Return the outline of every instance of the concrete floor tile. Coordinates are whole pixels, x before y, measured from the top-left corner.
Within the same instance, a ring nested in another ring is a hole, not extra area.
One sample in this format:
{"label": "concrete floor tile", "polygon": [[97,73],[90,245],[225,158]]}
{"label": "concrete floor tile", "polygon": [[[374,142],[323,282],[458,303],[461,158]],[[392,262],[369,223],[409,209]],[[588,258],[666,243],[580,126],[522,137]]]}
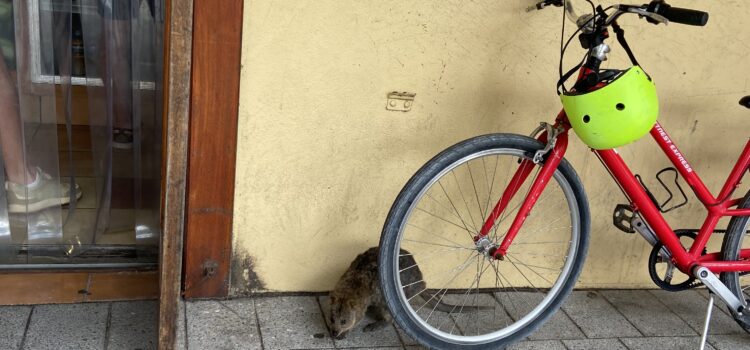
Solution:
{"label": "concrete floor tile", "polygon": [[32,306],[5,306],[0,309],[0,349],[18,349],[21,343]]}
{"label": "concrete floor tile", "polygon": [[[564,339],[580,339],[585,337],[581,331],[565,313],[560,310],[558,310],[538,329],[529,336],[529,340]],[[538,303],[545,296],[539,293],[527,292],[518,292],[506,293],[495,293],[495,297],[504,305],[506,305],[506,310],[513,318],[517,320],[527,315]]]}
{"label": "concrete floor tile", "polygon": [[[477,312],[457,312],[450,315],[442,312],[435,312],[430,318],[430,323],[434,325],[440,325],[441,330],[458,334],[468,335],[485,334],[506,327],[514,322],[504,307],[489,293],[484,294],[477,294],[476,297],[471,296],[467,299],[464,294],[452,295],[443,295],[442,301],[450,305],[466,305],[489,306],[495,306],[495,308],[487,310],[480,310]],[[401,337],[406,345],[414,345],[418,343],[399,329]],[[433,323],[432,319],[438,319],[440,323]],[[418,312],[424,317],[427,317],[422,312]]]}
{"label": "concrete floor tile", "polygon": [[659,336],[689,336],[698,334],[675,314],[671,312],[668,308],[658,301],[654,295],[645,290],[605,290],[600,293],[610,302],[643,334],[650,337]]}
{"label": "concrete floor tile", "polygon": [[[447,313],[436,311],[430,315],[431,310],[425,308],[417,310],[417,314],[423,319],[429,317],[429,322],[444,331],[460,334],[460,329],[457,328],[455,320],[449,315]],[[418,345],[418,343],[401,329],[396,327],[399,334],[405,345]]]}
{"label": "concrete floor tile", "polygon": [[632,325],[602,296],[595,291],[574,291],[564,303],[562,307],[574,322],[578,325],[588,338],[636,337],[641,335],[636,328]]}
{"label": "concrete floor tile", "polygon": [[188,349],[261,349],[261,338],[258,332],[252,299],[244,299],[240,301],[205,301],[187,302],[186,314],[187,322]]}
{"label": "concrete floor tile", "polygon": [[585,336],[565,313],[559,310],[554,314],[538,329],[529,335],[529,339],[533,340],[556,339],[578,339],[585,338]]}
{"label": "concrete floor tile", "polygon": [[599,350],[603,349],[612,350],[628,350],[618,339],[614,338],[610,338],[608,339],[593,339],[571,340],[562,340],[568,350]]}
{"label": "concrete floor tile", "polygon": [[468,305],[475,306],[492,307],[492,309],[469,312],[451,314],[450,316],[455,323],[460,334],[467,335],[478,335],[490,333],[506,327],[515,322],[504,308],[489,292],[485,294],[478,294],[469,296],[465,295],[446,295],[442,298],[444,302],[451,305]]}
{"label": "concrete floor tile", "polygon": [[395,328],[403,342],[405,346],[409,347],[410,346],[419,346],[418,342],[417,342],[412,338],[408,335],[401,329],[397,326],[393,327]]}
{"label": "concrete floor tile", "polygon": [[35,306],[31,318],[24,345],[24,349],[33,350],[84,350],[88,349],[97,350],[103,348],[105,340],[105,333],[108,313],[109,303],[88,303],[86,304],[47,305]]}
{"label": "concrete floor tile", "polygon": [[[715,303],[717,307],[718,311],[719,310],[724,314],[733,319],[732,313],[731,312],[727,306],[722,302],[715,298]],[[708,289],[704,287],[702,287],[694,289],[696,293],[705,299],[705,303],[707,303],[709,298],[710,293]]]}
{"label": "concrete floor tile", "polygon": [[[651,290],[650,293],[654,295],[672,311],[689,324],[692,329],[701,335],[705,318],[705,313],[708,301],[693,290],[684,291],[675,293],[661,290]],[[730,317],[718,309],[725,308],[721,301],[716,300],[714,304],[715,306],[712,312],[712,316],[709,330],[709,334],[745,334],[746,332]]]}
{"label": "concrete floor tile", "polygon": [[175,344],[175,350],[186,350],[187,348],[186,340],[187,340],[186,320],[185,316],[186,302],[182,299],[180,299],[178,306],[179,311],[177,323],[177,332]]}
{"label": "concrete floor tile", "polygon": [[[335,339],[333,340],[337,348],[383,347],[394,346],[400,347],[401,343],[394,327],[390,325],[375,331],[368,332],[364,332],[363,329],[366,325],[375,321],[365,317],[353,330],[348,333],[344,339],[339,340]],[[330,320],[330,304],[328,296],[319,297],[320,304],[323,310],[325,320],[329,330],[331,329]]]}
{"label": "concrete floor tile", "polygon": [[509,350],[567,350],[561,341],[555,340],[544,340],[542,341],[523,341],[512,345],[507,348]]}
{"label": "concrete floor tile", "polygon": [[[621,341],[631,350],[652,350],[656,349],[661,350],[694,350],[699,348],[700,337],[652,337],[630,338],[621,338]],[[708,350],[714,349],[711,345],[707,344],[705,349]]]}
{"label": "concrete floor tile", "polygon": [[715,349],[720,350],[750,350],[750,334],[744,333],[746,334],[715,335],[709,336],[708,342],[713,345]]}
{"label": "concrete floor tile", "polygon": [[144,350],[157,348],[158,310],[158,301],[137,301],[133,302],[113,302],[111,308],[109,334],[107,348],[109,350],[124,350],[139,349]]}
{"label": "concrete floor tile", "polygon": [[262,333],[264,348],[271,350],[280,349],[303,348],[307,349],[330,348],[334,347],[328,331],[316,297],[274,297],[272,298],[257,298],[255,303]]}
{"label": "concrete floor tile", "polygon": [[257,321],[255,312],[254,299],[252,298],[235,298],[237,299],[222,300],[218,302],[235,313],[240,317],[244,319],[252,319],[257,325]]}
{"label": "concrete floor tile", "polygon": [[[706,302],[701,290],[673,293],[651,290],[610,290],[592,292],[576,290],[550,321],[524,341],[513,345],[508,349],[567,349],[648,350],[696,349],[701,339],[697,332],[702,324]],[[343,341],[332,341],[323,315],[328,313],[327,297],[270,297],[216,301],[181,302],[176,349],[261,349],[261,333],[264,349],[334,349],[351,350],[400,349],[402,340],[408,350],[425,349],[406,336],[394,325],[372,333],[360,332],[366,321]],[[0,307],[0,349],[18,349],[26,332],[23,349],[122,349],[154,349],[156,345],[156,315],[158,303],[154,301],[96,303],[65,305],[15,306]],[[727,350],[750,350],[750,337],[725,313],[715,311],[708,349]],[[535,293],[500,293],[507,317],[519,317],[536,299]],[[475,314],[445,315],[460,331],[474,323],[461,320]],[[499,296],[479,295],[481,305],[485,305]],[[488,324],[480,311],[477,324]],[[449,296],[445,300],[448,304],[457,302]],[[187,309],[187,331],[185,325],[185,309]],[[674,336],[687,331],[689,336]],[[28,331],[25,325],[30,316]]]}

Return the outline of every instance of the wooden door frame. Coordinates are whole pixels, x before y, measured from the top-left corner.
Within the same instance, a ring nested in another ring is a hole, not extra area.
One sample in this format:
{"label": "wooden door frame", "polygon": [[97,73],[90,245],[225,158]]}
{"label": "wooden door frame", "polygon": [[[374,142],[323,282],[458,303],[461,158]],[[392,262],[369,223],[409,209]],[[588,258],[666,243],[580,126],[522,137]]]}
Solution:
{"label": "wooden door frame", "polygon": [[219,1],[196,1],[194,5],[191,89],[190,104],[190,130],[188,154],[187,193],[185,212],[185,235],[183,296],[188,299],[195,298],[220,298],[228,296],[230,269],[236,153],[243,9],[243,0],[225,0]]}
{"label": "wooden door frame", "polygon": [[159,318],[158,345],[159,349],[173,349],[175,345],[181,286],[184,210],[187,161],[187,145],[189,118],[190,80],[192,41],[193,0],[165,0],[164,51],[164,152],[162,194],[162,233],[159,260],[160,275],[159,282]]}
{"label": "wooden door frame", "polygon": [[238,110],[243,8],[243,0],[205,1],[181,0],[166,0],[165,41],[165,160],[163,192],[163,219],[160,274],[159,349],[173,349],[175,344],[180,297],[191,298],[222,298],[228,295],[230,268]]}

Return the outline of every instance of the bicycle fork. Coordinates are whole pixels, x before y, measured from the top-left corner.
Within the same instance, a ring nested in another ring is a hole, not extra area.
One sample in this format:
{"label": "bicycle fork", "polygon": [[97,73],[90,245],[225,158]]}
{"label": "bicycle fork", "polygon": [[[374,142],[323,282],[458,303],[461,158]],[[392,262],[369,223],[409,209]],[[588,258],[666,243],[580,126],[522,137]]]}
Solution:
{"label": "bicycle fork", "polygon": [[[543,133],[536,139],[546,144],[553,144],[549,151],[541,169],[535,178],[511,225],[499,245],[491,249],[489,253],[495,259],[503,260],[506,253],[531,210],[562,160],[568,145],[568,133],[569,127],[557,124]],[[535,165],[534,160],[538,159],[536,153],[533,160],[526,159],[522,160],[508,185],[505,189],[501,197],[485,221],[479,233],[474,239],[478,246],[486,246],[488,242],[484,239],[495,226],[499,217],[506,209],[509,203],[527,179]],[[558,132],[553,132],[552,138],[548,141],[549,130],[560,130],[556,128],[563,128]]]}

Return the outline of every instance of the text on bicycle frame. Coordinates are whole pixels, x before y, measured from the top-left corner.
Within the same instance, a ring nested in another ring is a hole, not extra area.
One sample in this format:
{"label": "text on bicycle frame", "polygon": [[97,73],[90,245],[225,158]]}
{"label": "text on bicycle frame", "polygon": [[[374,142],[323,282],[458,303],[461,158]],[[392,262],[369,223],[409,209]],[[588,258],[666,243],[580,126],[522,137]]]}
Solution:
{"label": "text on bicycle frame", "polygon": [[659,134],[668,145],[670,149],[688,173],[693,171],[691,167],[687,161],[680,152],[660,125],[656,124],[655,126]]}

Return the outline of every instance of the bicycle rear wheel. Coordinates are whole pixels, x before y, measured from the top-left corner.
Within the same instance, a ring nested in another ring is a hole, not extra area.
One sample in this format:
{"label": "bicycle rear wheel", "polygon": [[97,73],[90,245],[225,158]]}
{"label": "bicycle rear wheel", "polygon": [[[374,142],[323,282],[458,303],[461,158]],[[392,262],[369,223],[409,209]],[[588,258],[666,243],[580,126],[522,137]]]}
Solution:
{"label": "bicycle rear wheel", "polygon": [[486,247],[477,247],[473,240],[516,170],[524,164],[534,167],[487,237],[493,245],[501,241],[541,166],[526,162],[544,145],[529,137],[507,134],[495,134],[476,137],[452,146],[428,162],[408,182],[391,208],[381,237],[379,263],[381,285],[386,302],[395,320],[407,334],[424,345],[434,349],[469,348],[473,349],[498,348],[519,341],[538,327],[557,310],[574,285],[582,267],[587,249],[590,224],[587,200],[579,179],[567,161],[563,160],[532,210],[503,260],[493,260],[488,256]]}

